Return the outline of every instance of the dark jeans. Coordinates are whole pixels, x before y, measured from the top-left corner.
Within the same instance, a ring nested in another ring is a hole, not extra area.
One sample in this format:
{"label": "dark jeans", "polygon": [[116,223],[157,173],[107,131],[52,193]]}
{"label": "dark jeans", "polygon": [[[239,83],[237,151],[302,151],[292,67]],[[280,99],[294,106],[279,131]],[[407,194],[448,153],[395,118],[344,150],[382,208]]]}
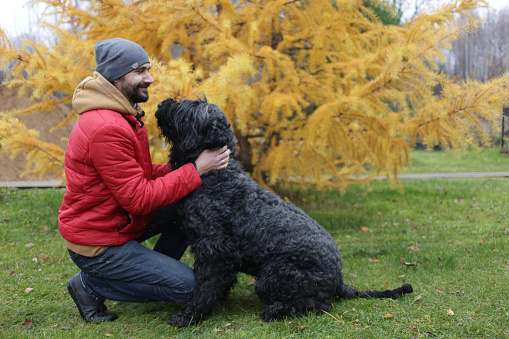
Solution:
{"label": "dark jeans", "polygon": [[[186,237],[173,220],[171,205],[156,212],[153,221],[145,233],[139,238],[122,245],[110,247],[96,257],[88,257],[77,254],[69,250],[70,257],[81,270],[81,280],[86,290],[100,300],[106,299],[131,302],[140,302],[161,301],[177,303],[181,303],[189,299],[195,286],[193,270],[179,260],[187,248]],[[139,243],[158,234],[162,234],[152,250],[145,247]]]}

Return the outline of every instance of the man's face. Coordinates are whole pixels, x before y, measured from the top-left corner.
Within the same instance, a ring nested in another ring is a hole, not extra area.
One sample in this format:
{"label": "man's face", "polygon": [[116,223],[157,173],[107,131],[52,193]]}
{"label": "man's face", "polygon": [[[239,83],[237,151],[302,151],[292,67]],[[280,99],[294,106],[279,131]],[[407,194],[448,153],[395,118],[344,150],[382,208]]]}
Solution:
{"label": "man's face", "polygon": [[149,72],[151,64],[147,63],[142,65],[136,69],[128,73],[122,77],[114,81],[113,80],[113,85],[125,96],[132,105],[136,103],[145,102],[149,99],[148,88],[154,81],[152,77]]}

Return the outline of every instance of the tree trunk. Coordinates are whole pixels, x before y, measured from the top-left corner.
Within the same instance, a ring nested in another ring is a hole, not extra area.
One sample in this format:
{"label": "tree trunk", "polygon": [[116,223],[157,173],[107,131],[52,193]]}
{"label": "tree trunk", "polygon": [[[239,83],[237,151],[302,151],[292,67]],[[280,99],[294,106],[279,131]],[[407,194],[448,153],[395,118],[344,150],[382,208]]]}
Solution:
{"label": "tree trunk", "polygon": [[246,136],[241,135],[237,130],[234,133],[237,139],[238,143],[240,149],[237,149],[237,158],[241,163],[245,171],[252,173],[254,168],[252,161],[252,152],[251,147]]}

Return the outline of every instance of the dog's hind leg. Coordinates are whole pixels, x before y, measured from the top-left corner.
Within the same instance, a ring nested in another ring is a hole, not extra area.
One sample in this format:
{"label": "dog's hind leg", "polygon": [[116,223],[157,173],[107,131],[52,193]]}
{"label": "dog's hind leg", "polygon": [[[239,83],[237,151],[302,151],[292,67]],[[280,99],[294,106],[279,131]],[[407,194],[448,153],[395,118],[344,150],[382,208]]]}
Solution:
{"label": "dog's hind leg", "polygon": [[197,253],[194,270],[196,283],[192,298],[184,304],[179,312],[171,317],[168,322],[171,326],[184,327],[197,323],[205,317],[210,314],[214,306],[225,299],[228,295],[237,278],[237,272],[232,263],[225,261],[215,261],[210,258],[204,258]]}
{"label": "dog's hind leg", "polygon": [[308,297],[310,298],[303,298],[299,299],[293,298],[292,300],[280,301],[274,303],[266,306],[266,307],[260,314],[261,319],[267,322],[273,321],[282,320],[288,317],[303,315],[309,312],[329,311],[331,308],[331,303],[328,301],[319,301],[314,298]]}
{"label": "dog's hind leg", "polygon": [[302,270],[296,269],[296,265],[287,261],[282,264],[278,262],[272,267],[265,266],[259,276],[255,287],[255,291],[262,301],[268,306],[259,314],[263,321],[272,321],[281,320],[287,317],[303,315],[311,311],[315,312],[322,310],[327,311],[331,309],[331,299],[334,293],[334,286],[329,279],[315,270]]}

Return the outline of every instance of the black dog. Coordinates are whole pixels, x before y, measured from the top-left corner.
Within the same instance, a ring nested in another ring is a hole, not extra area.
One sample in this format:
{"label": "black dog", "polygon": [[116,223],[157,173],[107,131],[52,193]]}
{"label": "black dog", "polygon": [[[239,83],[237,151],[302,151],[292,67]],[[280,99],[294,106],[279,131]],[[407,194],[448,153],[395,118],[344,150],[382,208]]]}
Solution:
{"label": "black dog", "polygon": [[[175,326],[183,327],[197,322],[210,313],[214,305],[226,298],[235,282],[238,272],[243,272],[257,277],[255,292],[267,306],[261,313],[261,318],[266,321],[280,320],[293,315],[300,315],[310,311],[331,310],[331,298],[338,296],[344,298],[361,297],[384,298],[397,298],[413,291],[409,283],[393,290],[360,292],[343,283],[342,274],[342,263],[336,243],[324,228],[298,208],[263,188],[246,175],[239,163],[231,158],[227,168],[210,172],[202,177],[203,185],[176,204],[176,212],[195,257],[194,271],[197,283],[192,299],[184,304],[179,312],[170,318],[169,323]],[[172,168],[176,169],[185,164],[194,161],[203,150],[226,146],[235,154],[235,138],[226,117],[220,108],[203,100],[177,102],[171,98],[160,103],[156,116],[162,135],[171,146],[169,160]]]}

